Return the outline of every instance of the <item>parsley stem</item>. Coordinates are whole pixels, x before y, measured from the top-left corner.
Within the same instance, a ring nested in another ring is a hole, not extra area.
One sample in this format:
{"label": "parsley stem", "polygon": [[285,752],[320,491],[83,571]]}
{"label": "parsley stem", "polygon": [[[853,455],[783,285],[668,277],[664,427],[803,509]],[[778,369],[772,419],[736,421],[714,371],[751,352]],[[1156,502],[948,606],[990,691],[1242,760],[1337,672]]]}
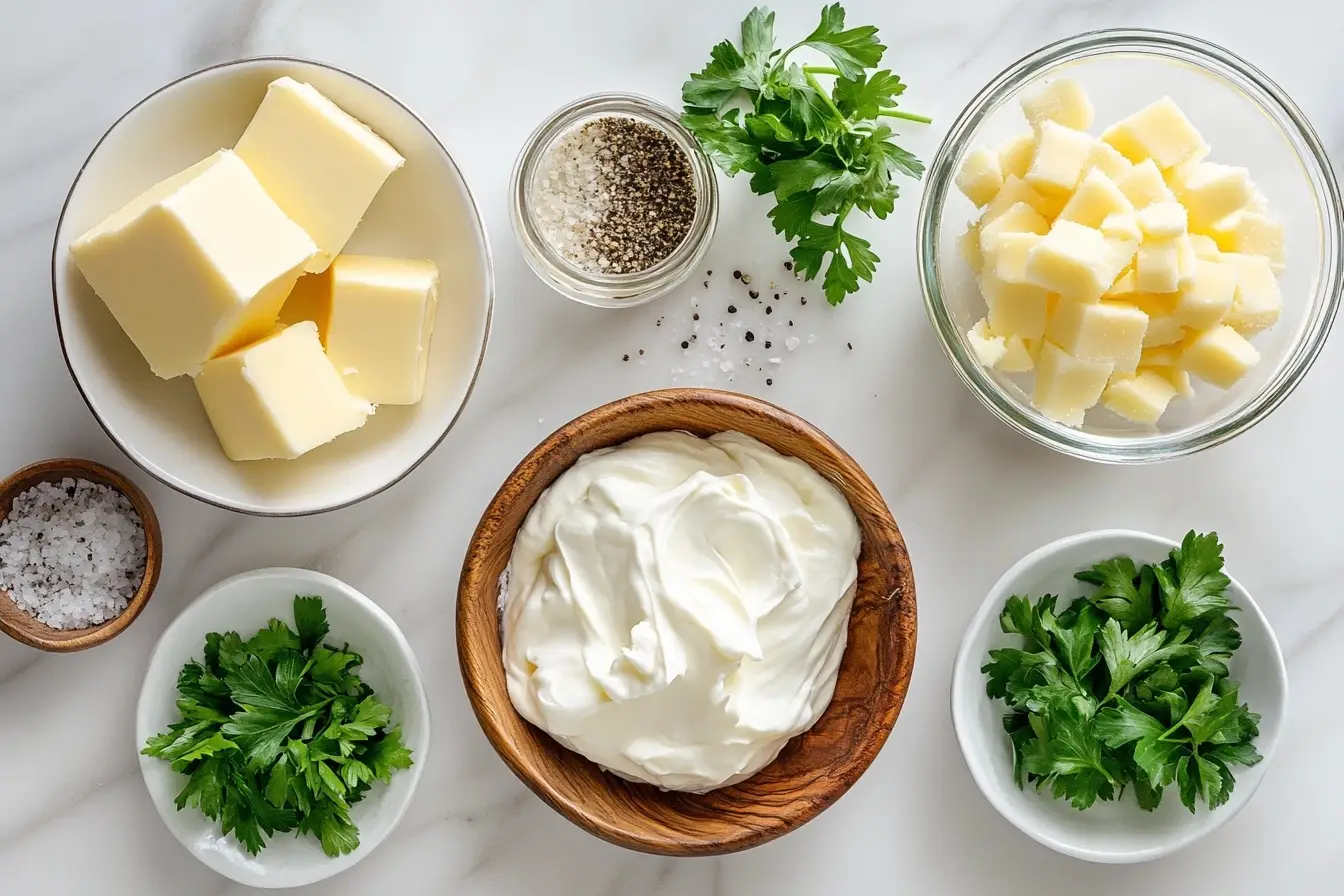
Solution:
{"label": "parsley stem", "polygon": [[840,76],[842,73],[838,68],[826,66],[814,66],[804,65],[803,70],[807,74]]}
{"label": "parsley stem", "polygon": [[930,117],[907,112],[892,107],[887,108],[882,108],[879,112],[879,116],[901,119],[924,124],[931,124],[932,120]]}
{"label": "parsley stem", "polygon": [[824,90],[813,74],[805,69],[804,74],[808,83],[816,92],[837,117],[844,120],[848,124],[848,119],[838,108],[827,92]]}

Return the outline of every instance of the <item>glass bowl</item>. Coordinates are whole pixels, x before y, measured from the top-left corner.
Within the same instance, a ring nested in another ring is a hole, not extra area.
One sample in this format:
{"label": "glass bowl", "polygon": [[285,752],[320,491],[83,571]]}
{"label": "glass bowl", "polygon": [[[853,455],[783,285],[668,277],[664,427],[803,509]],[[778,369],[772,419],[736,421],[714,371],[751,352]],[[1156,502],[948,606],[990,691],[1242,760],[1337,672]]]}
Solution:
{"label": "glass bowl", "polygon": [[[997,417],[1030,438],[1066,454],[1108,463],[1146,463],[1184,456],[1228,440],[1261,421],[1293,391],[1320,352],[1338,310],[1343,274],[1340,267],[1341,201],[1340,190],[1319,137],[1289,95],[1254,66],[1218,46],[1188,36],[1147,30],[1104,30],[1055,42],[1016,62],[992,80],[959,115],[931,165],[918,226],[919,271],[929,318],[959,376]],[[1175,400],[1155,428],[1133,423],[1098,406],[1088,412],[1083,427],[1073,428],[1049,420],[1030,405],[1031,375],[1011,375],[983,368],[974,356],[965,334],[985,312],[985,304],[956,243],[978,211],[953,184],[965,155],[977,147],[996,144],[1028,128],[1016,101],[1022,91],[1046,77],[1069,77],[1082,84],[1096,108],[1095,131],[1166,95],[1173,97],[1213,148],[1210,161],[1247,167],[1268,200],[1273,215],[1286,223],[1286,268],[1278,278],[1284,301],[1281,322],[1252,340],[1261,355],[1260,363],[1228,392],[1196,380],[1194,397]]]}
{"label": "glass bowl", "polygon": [[[687,279],[699,266],[708,249],[716,227],[719,208],[717,181],[714,166],[693,137],[680,123],[678,113],[652,99],[635,94],[609,93],[586,96],[554,112],[527,139],[513,170],[511,189],[511,222],[522,253],[532,270],[551,287],[575,301],[598,307],[619,308],[638,306],[660,297]],[[648,269],[630,274],[601,274],[588,272],[570,263],[545,239],[536,216],[534,203],[540,163],[555,142],[589,121],[611,116],[627,118],[655,128],[667,135],[684,153],[690,165],[697,199],[695,212],[687,234],[672,254]]]}

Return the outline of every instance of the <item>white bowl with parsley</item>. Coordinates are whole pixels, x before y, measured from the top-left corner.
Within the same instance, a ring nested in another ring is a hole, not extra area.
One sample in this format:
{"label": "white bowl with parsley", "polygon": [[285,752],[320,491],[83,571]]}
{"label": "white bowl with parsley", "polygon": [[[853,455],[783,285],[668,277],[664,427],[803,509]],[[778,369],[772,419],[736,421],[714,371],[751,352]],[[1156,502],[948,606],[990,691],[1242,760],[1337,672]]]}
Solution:
{"label": "white bowl with parsley", "polygon": [[1222,547],[1215,534],[1188,534],[1181,543],[1136,531],[1104,530],[1069,537],[1042,547],[1021,560],[994,585],[966,632],[954,667],[951,696],[954,727],[969,770],[985,797],[1011,823],[1040,843],[1066,855],[1099,863],[1130,863],[1154,860],[1188,846],[1225,824],[1247,804],[1263,780],[1283,728],[1289,695],[1283,655],[1270,625],[1247,591],[1223,571]]}
{"label": "white bowl with parsley", "polygon": [[[212,587],[190,604],[165,631],[152,653],[137,708],[135,748],[151,799],[170,831],[196,857],[223,876],[252,887],[279,888],[312,884],[353,866],[391,834],[407,810],[430,748],[429,708],[418,664],[405,638],[391,617],[369,598],[335,578],[309,570],[274,568],[239,574]],[[206,816],[201,807],[211,805],[218,820]]]}

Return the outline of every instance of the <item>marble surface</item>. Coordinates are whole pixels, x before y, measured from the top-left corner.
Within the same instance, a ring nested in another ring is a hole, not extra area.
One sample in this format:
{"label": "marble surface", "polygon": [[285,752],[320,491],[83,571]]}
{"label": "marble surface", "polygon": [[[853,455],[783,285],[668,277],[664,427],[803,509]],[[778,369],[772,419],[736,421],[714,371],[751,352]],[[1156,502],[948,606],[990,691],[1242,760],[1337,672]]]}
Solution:
{"label": "marble surface", "polygon": [[[347,580],[380,602],[407,632],[426,674],[436,731],[424,778],[405,823],[372,857],[319,892],[725,896],[831,892],[834,886],[910,893],[1029,894],[1083,887],[1097,896],[1147,891],[1324,893],[1337,886],[1344,789],[1338,683],[1330,659],[1344,649],[1344,597],[1335,582],[1344,521],[1321,505],[1344,491],[1337,441],[1344,346],[1332,342],[1303,386],[1272,418],[1234,444],[1157,468],[1113,469],[1072,461],[1030,444],[995,421],[956,380],[935,344],[919,299],[912,251],[917,189],[911,188],[891,221],[871,231],[883,261],[875,283],[837,312],[791,283],[782,301],[802,342],[771,374],[742,369],[747,346],[730,330],[732,372],[679,349],[693,300],[712,324],[735,299],[748,328],[781,330],[724,275],[734,267],[782,280],[782,253],[744,183],[728,184],[709,289],[696,283],[642,310],[604,313],[554,296],[526,269],[511,240],[504,197],[513,154],[540,117],[577,95],[601,89],[632,89],[675,102],[682,79],[739,20],[747,7],[715,0],[527,2],[287,0],[73,0],[61,3],[7,3],[0,35],[0,196],[1,472],[52,455],[85,455],[131,471],[157,504],[167,541],[164,577],[144,616],[112,644],[74,656],[49,656],[0,639],[0,893],[225,894],[242,890],[190,858],[158,821],[139,776],[132,740],[132,708],[154,639],[189,600],[220,578],[258,566],[305,565]],[[677,382],[725,386],[778,400],[828,431],[864,464],[900,520],[916,566],[921,638],[913,687],[891,740],[857,788],[813,823],[776,843],[729,859],[675,861],[632,854],[590,838],[537,801],[500,763],[480,733],[463,695],[453,645],[454,588],[465,544],[483,506],[514,462],[555,426],[600,402]],[[477,392],[455,431],[407,481],[363,505],[308,520],[256,520],[201,506],[138,474],[100,432],[69,381],[56,342],[48,287],[51,232],[68,184],[96,138],[125,108],[162,83],[209,63],[266,52],[314,56],[353,69],[398,94],[438,130],[472,182],[494,241],[499,295],[493,339]],[[1276,762],[1254,802],[1222,831],[1179,855],[1144,867],[1093,867],[1056,855],[1019,834],[981,799],[961,761],[948,716],[948,680],[957,641],[988,587],[1015,559],[1044,542],[1080,530],[1116,526],[1176,536],[1190,527],[1216,528],[1230,547],[1234,573],[1256,595],[1282,640],[1292,680],[1293,712]],[[945,126],[969,96],[1004,65],[1046,40],[1101,26],[1138,25],[1196,32],[1251,58],[1295,96],[1334,153],[1344,150],[1344,121],[1337,104],[1344,59],[1312,22],[1336,14],[1325,0],[1278,0],[1272,11],[1247,0],[969,0],[931,5],[850,0],[851,21],[881,24],[892,64],[912,84],[906,100]],[[818,3],[782,0],[781,28],[811,28]],[[942,135],[940,126],[909,132],[908,145],[928,159]]]}

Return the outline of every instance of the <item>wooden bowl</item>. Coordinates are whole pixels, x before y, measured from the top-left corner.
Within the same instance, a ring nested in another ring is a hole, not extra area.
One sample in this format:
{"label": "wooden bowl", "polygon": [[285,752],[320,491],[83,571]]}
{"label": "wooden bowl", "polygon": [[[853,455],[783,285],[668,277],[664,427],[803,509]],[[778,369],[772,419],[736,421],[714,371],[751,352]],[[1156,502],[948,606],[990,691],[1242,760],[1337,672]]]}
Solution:
{"label": "wooden bowl", "polygon": [[[818,429],[779,407],[746,396],[704,389],[676,389],[636,395],[598,408],[561,427],[517,465],[486,510],[467,552],[457,597],[457,639],[460,664],[470,701],[488,739],[513,772],[550,806],[586,830],[617,845],[649,853],[677,856],[725,854],[763,844],[809,821],[844,794],[870,764],[885,741],[901,709],[913,667],[916,638],[915,590],[910,561],[902,537],[881,495],[854,460]],[[862,528],[857,591],[833,701],[812,729],[788,743],[776,761],[742,783],[701,794],[670,792],[620,779],[559,744],[516,714],[507,692],[497,609],[498,580],[509,560],[516,532],[540,495],[583,454],[648,433],[680,429],[701,436],[736,430],[808,463],[844,493]]]}
{"label": "wooden bowl", "polygon": [[5,592],[0,591],[0,631],[27,645],[51,652],[74,652],[96,646],[109,640],[128,627],[140,613],[154,591],[161,570],[162,554],[162,535],[155,511],[142,491],[122,474],[94,462],[70,458],[59,458],[43,461],[23,468],[0,483],[0,522],[5,518],[18,495],[41,482],[57,483],[66,478],[81,479],[110,487],[127,497],[142,522],[146,541],[146,569],[138,589],[120,615],[97,626],[74,630],[56,630],[42,623],[16,605]]}

